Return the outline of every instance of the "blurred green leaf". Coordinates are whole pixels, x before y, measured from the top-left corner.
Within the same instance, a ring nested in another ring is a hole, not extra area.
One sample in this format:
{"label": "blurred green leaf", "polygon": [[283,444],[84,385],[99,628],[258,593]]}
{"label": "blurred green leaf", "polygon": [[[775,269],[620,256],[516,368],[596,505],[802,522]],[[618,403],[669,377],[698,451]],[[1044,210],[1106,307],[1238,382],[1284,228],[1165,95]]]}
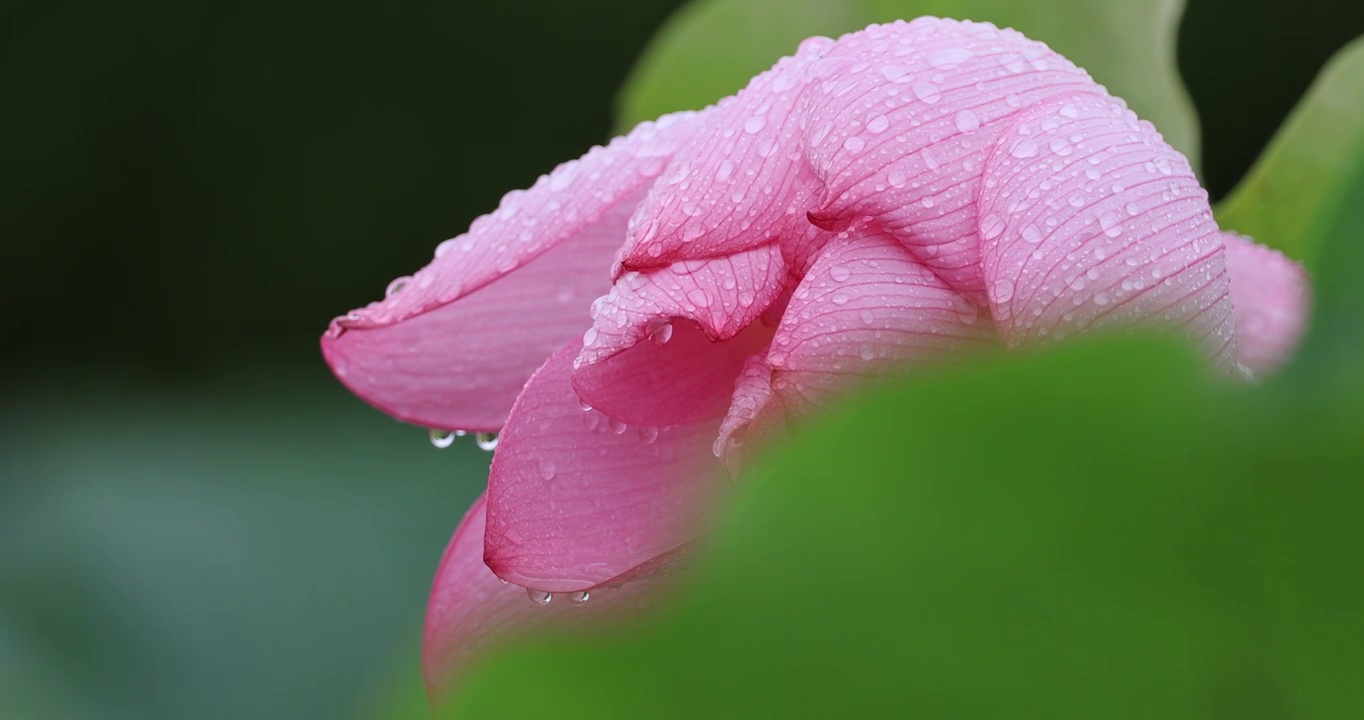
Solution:
{"label": "blurred green leaf", "polygon": [[1316,270],[1324,238],[1334,227],[1336,214],[1349,209],[1348,186],[1364,163],[1364,38],[1345,47],[1331,60],[1236,190],[1216,210],[1221,226],[1253,236],[1259,242],[1278,248]]}
{"label": "blurred green leaf", "polygon": [[318,363],[306,371],[276,368],[246,377],[219,378],[215,386],[154,390],[129,382],[35,381],[0,409],[0,443],[4,480],[0,485],[0,714],[4,718],[200,718],[347,718],[390,697],[394,661],[399,658],[408,692],[421,699],[417,652],[427,592],[442,549],[469,503],[485,487],[488,457],[469,442],[442,452],[431,447],[423,430],[394,422],[350,396]]}
{"label": "blurred green leaf", "polygon": [[1175,61],[1175,33],[1184,0],[1117,2],[1110,0],[791,0],[704,0],[688,5],[666,24],[645,52],[618,99],[619,130],[675,110],[700,108],[742,88],[752,76],[770,67],[780,57],[794,52],[800,40],[813,35],[837,36],[875,23],[932,15],[991,22],[1016,29],[1051,46],[1081,66],[1144,117],[1155,123],[1169,142],[1197,163],[1198,134],[1195,114],[1180,81]]}
{"label": "blurred green leaf", "polygon": [[698,569],[698,583],[644,634],[600,638],[591,644],[544,643],[496,657],[471,678],[456,717],[524,716],[659,717],[852,717],[881,716],[977,718],[1212,718],[1363,717],[1364,697],[1350,676],[1364,661],[1364,580],[1353,569],[1353,549],[1364,544],[1364,487],[1357,482],[1364,457],[1357,440],[1362,405],[1340,401],[1328,415],[1275,407],[1275,393],[1210,384],[1196,359],[1167,348],[1128,341],[1074,346],[1047,355],[1003,360],[877,389],[805,427],[742,484]]}

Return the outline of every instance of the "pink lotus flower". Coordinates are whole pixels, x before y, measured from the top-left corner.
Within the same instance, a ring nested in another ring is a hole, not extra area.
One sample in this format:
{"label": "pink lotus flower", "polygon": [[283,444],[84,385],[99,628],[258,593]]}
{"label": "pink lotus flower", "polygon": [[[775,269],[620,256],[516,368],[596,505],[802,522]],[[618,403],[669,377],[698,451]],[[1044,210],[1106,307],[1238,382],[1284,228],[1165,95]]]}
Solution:
{"label": "pink lotus flower", "polygon": [[924,18],[830,38],[811,38],[736,95],[704,110],[666,116],[562,166],[437,248],[432,264],[392,285],[386,299],[333,321],[321,344],[334,373],[357,395],[401,420],[446,430],[501,432],[486,495],[471,508],[445,553],[432,590],[424,648],[427,681],[435,697],[470,657],[498,638],[561,623],[609,621],[648,602],[658,573],[688,544],[721,459],[736,469],[745,448],[784,432],[789,416],[807,413],[849,383],[995,345],[1021,349],[1096,330],[1155,324],[1188,337],[1220,371],[1269,372],[1289,357],[1302,332],[1309,302],[1305,273],[1282,255],[1219,229],[1187,160],[1085,73],[1040,43],[991,25]]}

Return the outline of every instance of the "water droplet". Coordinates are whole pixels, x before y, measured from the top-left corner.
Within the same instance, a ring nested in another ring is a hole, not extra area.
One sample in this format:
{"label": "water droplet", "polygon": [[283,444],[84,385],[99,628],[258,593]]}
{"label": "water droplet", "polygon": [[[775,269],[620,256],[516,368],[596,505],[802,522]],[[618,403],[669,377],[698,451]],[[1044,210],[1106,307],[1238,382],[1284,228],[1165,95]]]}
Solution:
{"label": "water droplet", "polygon": [[586,604],[590,599],[590,591],[580,591],[567,594],[568,600],[571,604],[579,606]]}
{"label": "water droplet", "polygon": [[697,288],[690,291],[686,294],[687,299],[694,305],[699,308],[704,308],[710,306],[711,298],[703,289]]}
{"label": "water droplet", "polygon": [[957,129],[963,133],[976,131],[980,126],[980,121],[978,116],[970,110],[962,110],[955,114],[954,122]]}
{"label": "water droplet", "polygon": [[996,238],[1004,231],[1006,224],[1004,220],[997,215],[993,214],[988,214],[981,220],[980,231],[983,238],[988,240]]}
{"label": "water droplet", "polygon": [[651,322],[648,327],[648,337],[655,345],[666,345],[670,340],[673,333],[673,326],[671,321],[666,319],[659,319]]}
{"label": "water droplet", "polygon": [[920,82],[914,84],[912,87],[913,92],[918,99],[928,104],[936,104],[941,98],[941,94],[938,88],[930,82]]}
{"label": "water droplet", "polygon": [[595,343],[598,337],[598,333],[595,327],[589,329],[583,334],[582,343],[584,347],[590,347]]}
{"label": "water droplet", "polygon": [[637,432],[642,442],[646,444],[651,444],[655,442],[659,435],[659,428],[652,426],[639,426]]}
{"label": "water droplet", "polygon": [[868,344],[864,344],[860,346],[859,355],[864,361],[870,361],[875,357],[874,348]]}
{"label": "water droplet", "polygon": [[867,130],[873,134],[878,134],[885,131],[889,125],[889,121],[885,115],[878,114],[867,123]]}
{"label": "water droplet", "polygon": [[841,265],[837,265],[830,269],[830,277],[837,282],[845,282],[851,275],[850,270],[846,267]]}
{"label": "water droplet", "polygon": [[955,67],[965,61],[970,59],[975,56],[971,51],[965,48],[949,48],[930,53],[927,59],[930,65],[935,68],[940,69],[950,69]]}
{"label": "water droplet", "polygon": [[887,176],[887,180],[892,187],[901,188],[907,184],[908,178],[904,172],[897,170],[891,170]]}
{"label": "water droplet", "polygon": [[744,125],[745,132],[749,134],[755,134],[761,131],[765,127],[766,121],[766,117],[759,115],[754,115],[747,119]]}
{"label": "water droplet", "polygon": [[402,276],[389,283],[385,291],[385,298],[390,297],[402,291],[406,285],[413,279],[409,276]]}
{"label": "water droplet", "polygon": [[994,298],[995,302],[1004,303],[1010,301],[1014,294],[1015,286],[1014,282],[1006,278],[999,279],[994,287]]}
{"label": "water droplet", "polygon": [[1122,231],[1122,227],[1119,219],[1116,214],[1109,212],[1103,212],[1099,218],[1101,227],[1107,237],[1114,238],[1118,237]]}
{"label": "water droplet", "polygon": [[722,181],[728,180],[731,176],[735,168],[735,164],[732,160],[726,159],[721,162],[716,174],[716,179]]}
{"label": "water droplet", "polygon": [[1078,109],[1072,104],[1066,104],[1059,111],[1061,115],[1067,118],[1078,118]]}
{"label": "water droplet", "polygon": [[1104,306],[1110,303],[1110,298],[1106,292],[1100,292],[1095,295],[1094,300],[1097,305]]}
{"label": "water droplet", "polygon": [[475,434],[475,440],[478,447],[485,451],[492,451],[496,449],[499,441],[499,434],[490,432],[479,432]]}
{"label": "water droplet", "polygon": [[1140,212],[1139,208],[1137,204],[1133,202],[1128,202],[1125,208],[1126,211],[1129,216],[1136,216]]}
{"label": "water droplet", "polygon": [[977,321],[979,313],[979,309],[974,303],[958,297],[954,299],[954,308],[960,321],[968,325],[973,324]]}
{"label": "water droplet", "polygon": [[454,432],[434,428],[429,429],[429,436],[431,444],[438,449],[444,449],[450,447],[458,435]]}
{"label": "water droplet", "polygon": [[1030,139],[1025,138],[1015,143],[1010,153],[1014,157],[1020,159],[1025,159],[1033,157],[1037,155],[1039,148],[1036,142]]}
{"label": "water droplet", "polygon": [[844,149],[850,152],[860,152],[865,146],[865,142],[859,137],[853,136],[846,139],[843,144]]}
{"label": "water droplet", "polygon": [[1037,244],[1043,241],[1043,233],[1037,225],[1030,223],[1023,227],[1021,234],[1023,239],[1030,244]]}
{"label": "water droplet", "polygon": [[836,293],[832,298],[832,302],[836,305],[842,305],[846,304],[850,300],[849,296],[845,293]]}
{"label": "water droplet", "polygon": [[543,591],[527,588],[526,593],[531,602],[537,605],[542,606],[548,605],[553,600],[553,595]]}
{"label": "water droplet", "polygon": [[544,480],[548,481],[553,479],[557,472],[557,468],[554,462],[542,458],[539,462],[540,475]]}

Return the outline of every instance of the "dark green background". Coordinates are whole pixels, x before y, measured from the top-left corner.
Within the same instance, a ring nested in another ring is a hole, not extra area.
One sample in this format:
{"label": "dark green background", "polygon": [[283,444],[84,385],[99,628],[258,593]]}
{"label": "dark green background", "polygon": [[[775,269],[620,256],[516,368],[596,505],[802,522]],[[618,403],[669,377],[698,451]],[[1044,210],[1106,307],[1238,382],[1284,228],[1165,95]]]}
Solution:
{"label": "dark green background", "polygon": [[[504,193],[606,138],[614,95],[637,54],[677,2],[351,2],[0,0],[0,289],[6,310],[0,353],[0,717],[342,717],[371,713],[415,682],[415,650],[428,580],[445,541],[481,484],[485,458],[468,446],[438,454],[416,430],[397,425],[347,395],[317,358],[316,339],[330,317],[378,297],[389,280],[425,264],[437,242],[460,231]],[[1364,27],[1364,6],[1352,0],[1191,0],[1179,42],[1180,63],[1203,122],[1204,175],[1215,198],[1230,190],[1327,56]]]}

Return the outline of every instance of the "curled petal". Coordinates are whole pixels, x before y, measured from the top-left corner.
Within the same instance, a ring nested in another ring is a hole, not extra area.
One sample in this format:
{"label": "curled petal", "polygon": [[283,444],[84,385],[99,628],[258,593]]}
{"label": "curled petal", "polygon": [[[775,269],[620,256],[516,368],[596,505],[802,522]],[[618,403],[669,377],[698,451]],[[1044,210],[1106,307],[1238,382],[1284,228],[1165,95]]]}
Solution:
{"label": "curled petal", "polygon": [[1235,331],[1222,243],[1204,192],[1183,156],[1163,142],[1156,130],[1110,97],[1084,94],[1061,97],[1029,109],[1004,133],[988,162],[979,202],[979,228],[990,308],[1004,343],[1013,348],[1088,330],[1146,324],[1180,328],[1219,366],[1229,370],[1234,362]]}
{"label": "curled petal", "polygon": [[1224,232],[1222,236],[1226,249],[1226,263],[1232,301],[1235,307],[1237,339],[1237,360],[1260,376],[1274,371],[1290,358],[1305,333],[1311,306],[1311,296],[1309,280],[1304,269],[1278,251],[1257,244],[1252,240],[1236,233]]}
{"label": "curled petal", "polygon": [[[588,593],[553,596],[543,605],[531,599],[524,588],[501,582],[482,560],[487,500],[481,496],[472,506],[447,546],[432,586],[426,616],[423,643],[423,672],[431,704],[439,706],[457,682],[460,673],[486,650],[508,640],[576,628],[615,627],[646,609],[666,590],[667,578],[656,577],[591,589]],[[536,600],[543,602],[546,596],[536,594]]]}
{"label": "curled petal", "polygon": [[467,233],[440,244],[433,262],[412,277],[393,282],[387,298],[334,320],[321,342],[323,353],[336,375],[358,396],[401,420],[444,429],[495,430],[501,426],[521,386],[551,352],[589,327],[588,304],[608,288],[611,260],[620,246],[630,214],[675,151],[704,123],[703,114],[682,113],[638,126],[632,133],[560,166],[528,190],[507,193],[496,212],[477,219]]}
{"label": "curled petal", "polygon": [[803,229],[806,208],[817,189],[814,176],[799,154],[796,109],[810,67],[833,42],[825,37],[804,40],[795,56],[782,59],[770,70],[754,78],[743,91],[718,103],[711,111],[714,117],[708,131],[675,156],[662,178],[641,205],[631,224],[629,240],[621,254],[622,270],[660,267],[680,260],[712,257],[748,249],[787,234],[789,228]]}
{"label": "curled petal", "polygon": [[527,384],[512,411],[494,456],[489,483],[485,559],[497,576],[523,586],[551,592],[579,591],[632,576],[687,543],[695,535],[697,518],[719,469],[708,451],[718,430],[719,420],[665,427],[628,425],[581,406],[570,382],[575,347],[566,347],[554,354]]}
{"label": "curled petal", "polygon": [[811,219],[827,228],[841,228],[860,217],[872,217],[952,286],[979,304],[984,302],[975,206],[988,154],[1022,111],[1059,94],[1104,93],[1086,74],[1043,44],[991,25],[922,17],[906,25],[875,26],[840,39],[822,62],[835,68],[806,91],[804,109],[808,116],[803,142],[809,160],[826,189]]}
{"label": "curled petal", "polygon": [[722,459],[732,477],[740,474],[744,458],[751,448],[762,445],[785,436],[786,430],[784,409],[773,389],[773,370],[766,360],[766,352],[749,357],[735,382],[735,387],[730,406],[713,447],[714,454]]}
{"label": "curled petal", "polygon": [[774,372],[773,387],[785,405],[797,409],[813,404],[855,379],[887,375],[903,368],[994,345],[997,340],[987,312],[956,291],[895,238],[872,222],[857,224],[830,242],[792,295],[766,358]]}
{"label": "curled petal", "polygon": [[683,261],[661,269],[626,273],[594,307],[595,324],[584,336],[584,345],[577,361],[574,385],[583,401],[613,417],[630,423],[673,424],[722,417],[733,379],[746,358],[767,343],[772,330],[754,322],[777,300],[786,284],[787,270],[779,246],[770,244],[711,260]]}

